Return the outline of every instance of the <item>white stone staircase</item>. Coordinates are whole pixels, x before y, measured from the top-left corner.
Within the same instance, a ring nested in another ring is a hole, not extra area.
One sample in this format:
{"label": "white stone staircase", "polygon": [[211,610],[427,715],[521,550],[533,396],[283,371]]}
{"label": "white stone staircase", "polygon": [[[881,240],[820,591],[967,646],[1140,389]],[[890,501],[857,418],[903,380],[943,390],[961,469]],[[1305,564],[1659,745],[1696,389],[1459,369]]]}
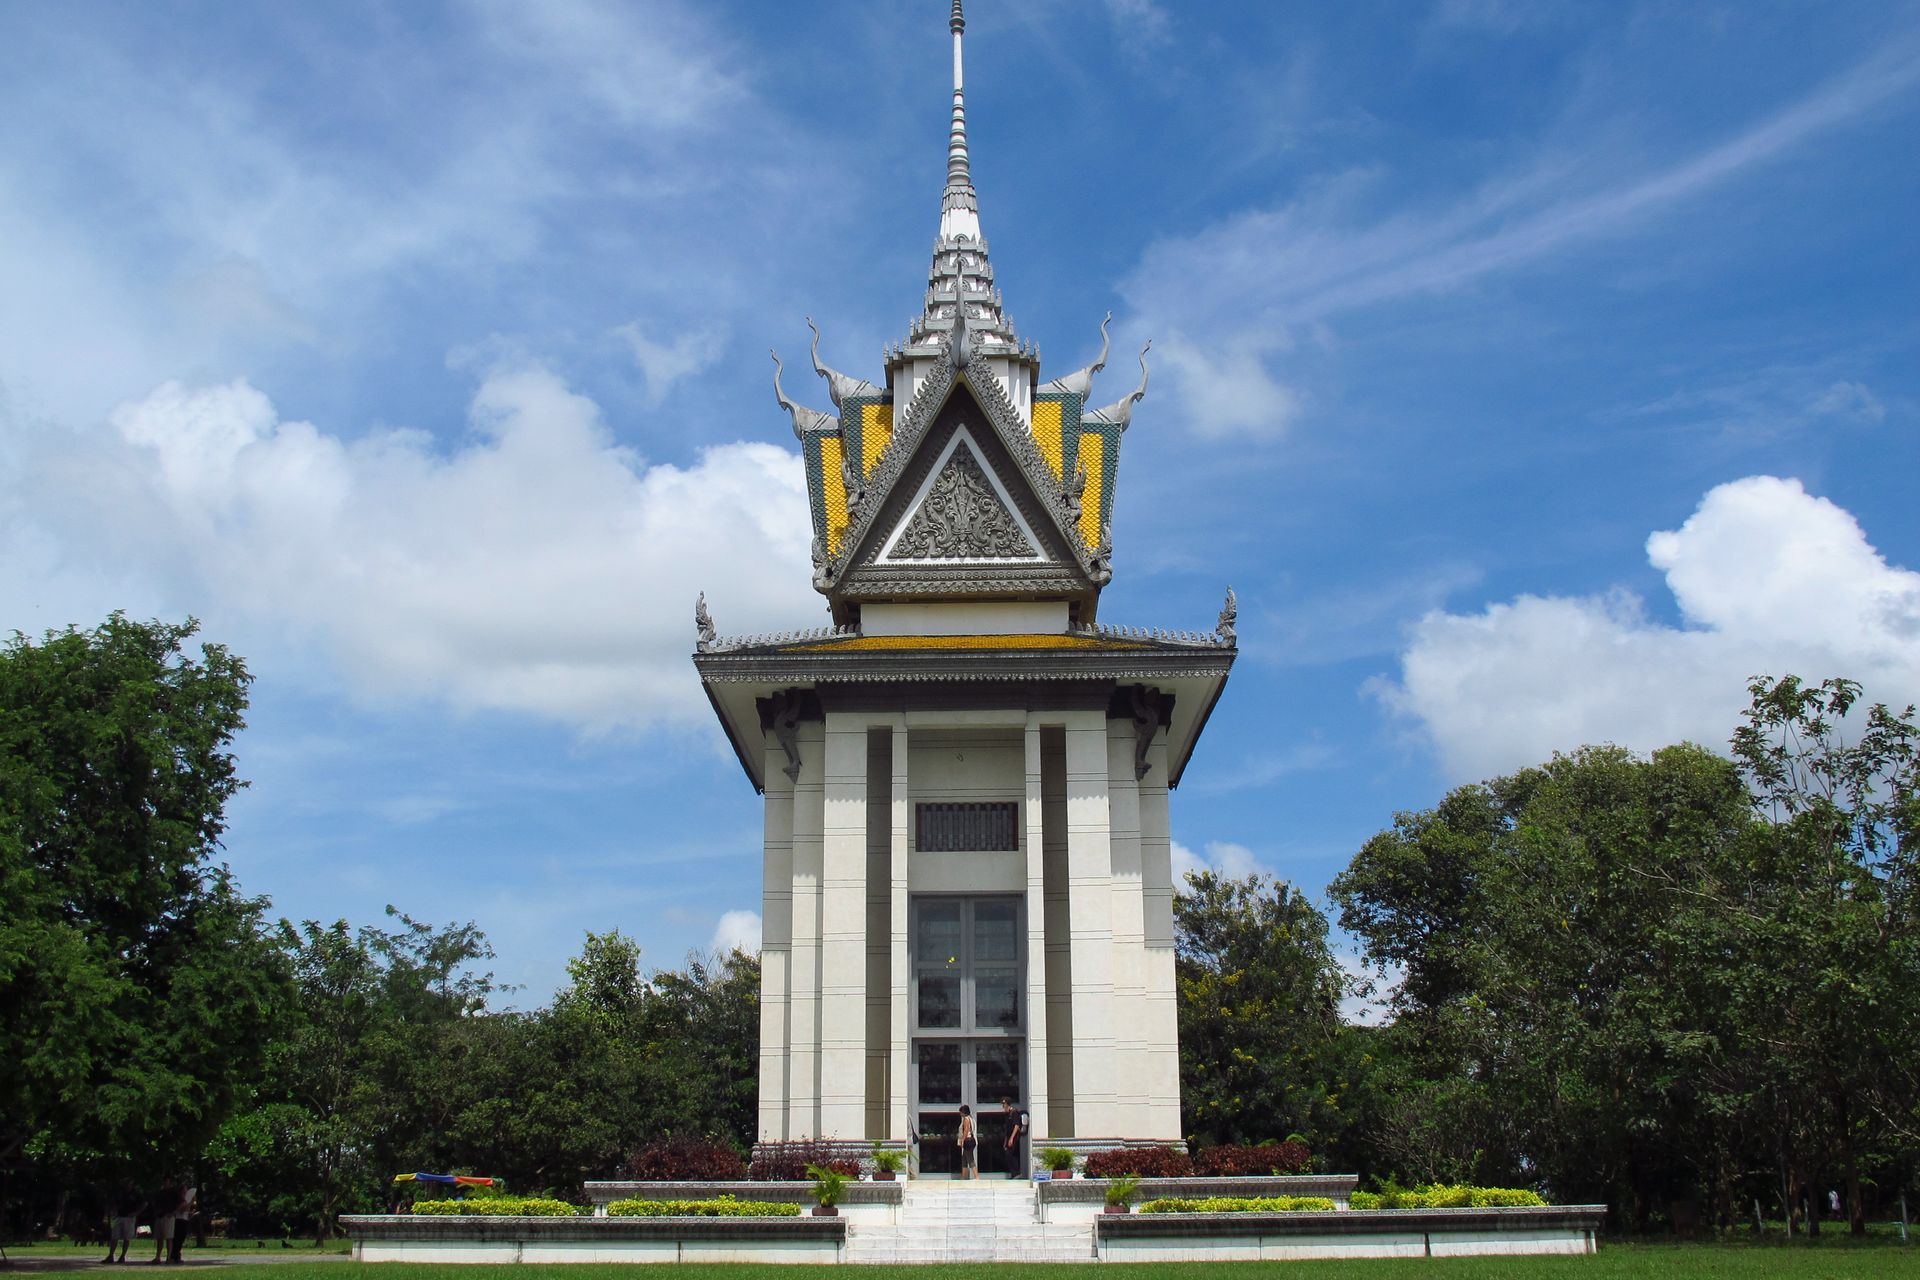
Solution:
{"label": "white stone staircase", "polygon": [[964,1181],[908,1181],[898,1224],[850,1223],[843,1258],[848,1263],[1017,1262],[1093,1262],[1094,1242],[1091,1223],[1040,1223],[1034,1185],[1028,1181],[985,1179]]}

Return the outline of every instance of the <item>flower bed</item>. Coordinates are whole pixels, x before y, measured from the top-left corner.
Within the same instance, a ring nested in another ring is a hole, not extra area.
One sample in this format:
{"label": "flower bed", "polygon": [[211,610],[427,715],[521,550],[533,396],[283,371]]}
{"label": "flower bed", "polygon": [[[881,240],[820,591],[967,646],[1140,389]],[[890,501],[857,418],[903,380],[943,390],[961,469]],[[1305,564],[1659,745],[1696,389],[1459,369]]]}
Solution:
{"label": "flower bed", "polygon": [[1145,1202],[1139,1208],[1140,1213],[1252,1213],[1318,1211],[1333,1212],[1336,1205],[1331,1198],[1308,1196],[1266,1197],[1161,1198]]}
{"label": "flower bed", "polygon": [[744,1200],[724,1195],[714,1199],[692,1200],[654,1200],[626,1199],[613,1201],[607,1205],[607,1217],[796,1217],[800,1215],[799,1204]]}
{"label": "flower bed", "polygon": [[1356,1210],[1370,1210],[1511,1207],[1544,1207],[1548,1203],[1532,1190],[1436,1184],[1418,1189],[1392,1189],[1384,1193],[1353,1192],[1349,1205]]}
{"label": "flower bed", "polygon": [[558,1200],[545,1198],[491,1196],[463,1199],[431,1200],[416,1202],[410,1212],[416,1216],[501,1217],[572,1217],[581,1215],[580,1207]]}

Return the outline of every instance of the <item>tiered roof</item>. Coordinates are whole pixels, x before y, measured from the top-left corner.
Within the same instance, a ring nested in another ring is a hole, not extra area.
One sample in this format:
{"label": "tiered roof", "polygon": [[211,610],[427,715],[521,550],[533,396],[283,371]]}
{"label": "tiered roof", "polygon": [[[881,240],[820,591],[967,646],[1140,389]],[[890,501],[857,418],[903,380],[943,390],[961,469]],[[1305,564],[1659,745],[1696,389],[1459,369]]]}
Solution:
{"label": "tiered roof", "polygon": [[946,180],[922,312],[884,353],[884,386],[823,366],[814,329],[813,368],[827,382],[835,413],[809,409],[789,399],[781,388],[776,354],[776,395],[803,446],[813,525],[814,585],[828,597],[836,622],[852,623],[865,600],[1067,599],[1078,622],[1093,622],[1100,589],[1110,577],[1111,517],[1121,437],[1147,384],[1143,350],[1139,387],[1105,409],[1088,410],[1086,399],[1108,353],[1104,321],[1100,359],[1064,377],[1042,383],[1038,348],[1019,337],[996,285],[979,214],[967,142],[962,48],[965,23],[960,0],[954,0],[951,20],[954,79]]}

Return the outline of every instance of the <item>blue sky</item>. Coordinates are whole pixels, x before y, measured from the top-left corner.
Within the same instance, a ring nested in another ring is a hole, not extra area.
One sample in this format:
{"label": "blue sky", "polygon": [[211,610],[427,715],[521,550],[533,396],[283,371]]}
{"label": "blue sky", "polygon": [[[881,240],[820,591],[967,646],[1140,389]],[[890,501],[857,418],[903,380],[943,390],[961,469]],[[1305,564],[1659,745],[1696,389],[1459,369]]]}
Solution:
{"label": "blue sky", "polygon": [[[769,389],[768,347],[801,358],[812,314],[830,364],[869,377],[920,303],[945,167],[945,3],[342,3],[319,5],[0,3],[0,628],[32,633],[105,615],[198,616],[258,674],[227,854],[245,886],[292,916],[374,921],[388,901],[421,919],[478,921],[521,1005],[543,1002],[586,930],[625,929],[658,965],[753,930],[761,811],[701,696],[690,664],[692,596],[704,588],[726,633],[817,625],[798,455]],[[1206,3],[972,0],[966,48],[973,171],[1007,309],[1057,374],[1088,360],[1111,308],[1118,356],[1095,396],[1122,393],[1135,345],[1154,338],[1154,383],[1124,442],[1105,621],[1204,630],[1230,582],[1241,597],[1241,659],[1172,809],[1182,856],[1237,872],[1259,867],[1318,891],[1395,811],[1589,741],[1725,743],[1752,673],[1852,674],[1884,701],[1920,699],[1920,166],[1920,7],[1910,4]]]}

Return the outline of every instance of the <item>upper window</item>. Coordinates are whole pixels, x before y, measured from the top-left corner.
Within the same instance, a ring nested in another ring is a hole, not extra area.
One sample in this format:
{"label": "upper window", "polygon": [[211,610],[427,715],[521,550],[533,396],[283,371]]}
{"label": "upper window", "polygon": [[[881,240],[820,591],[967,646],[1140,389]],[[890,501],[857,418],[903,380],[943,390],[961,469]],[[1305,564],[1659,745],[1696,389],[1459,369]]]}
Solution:
{"label": "upper window", "polygon": [[1009,851],[1018,849],[1018,806],[1014,803],[922,803],[917,806],[916,848],[924,852],[969,851]]}

